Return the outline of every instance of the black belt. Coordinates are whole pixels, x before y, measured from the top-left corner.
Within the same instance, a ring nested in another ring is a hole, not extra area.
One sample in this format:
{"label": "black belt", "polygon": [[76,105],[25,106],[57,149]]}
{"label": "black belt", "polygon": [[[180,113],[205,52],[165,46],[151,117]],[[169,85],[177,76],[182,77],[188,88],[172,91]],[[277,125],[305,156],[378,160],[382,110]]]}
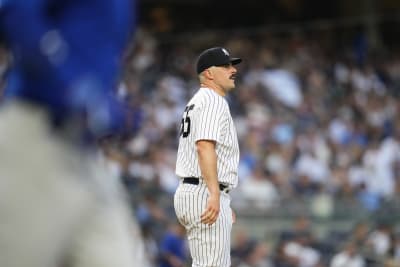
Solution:
{"label": "black belt", "polygon": [[[183,183],[197,185],[199,184],[199,178],[193,177],[184,177],[183,179]],[[228,186],[223,184],[219,183],[219,187],[220,191],[226,191],[224,192],[229,193],[229,190],[225,190],[229,187]]]}

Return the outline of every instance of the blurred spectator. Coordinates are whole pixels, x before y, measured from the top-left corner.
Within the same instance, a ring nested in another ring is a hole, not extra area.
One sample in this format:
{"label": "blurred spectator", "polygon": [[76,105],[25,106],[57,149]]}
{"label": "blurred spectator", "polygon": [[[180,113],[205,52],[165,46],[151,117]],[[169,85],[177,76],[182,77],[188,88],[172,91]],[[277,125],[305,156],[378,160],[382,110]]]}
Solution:
{"label": "blurred spectator", "polygon": [[281,240],[291,240],[295,238],[296,236],[304,234],[311,236],[312,232],[311,233],[312,226],[310,218],[306,216],[297,216],[293,221],[293,225],[289,230],[285,230],[281,232],[280,237]]}
{"label": "blurred spectator", "polygon": [[368,239],[368,235],[370,230],[369,226],[367,222],[361,221],[363,222],[356,223],[352,230],[350,234],[350,240],[354,243],[356,247],[361,248],[366,245],[367,239]]}
{"label": "blurred spectator", "polygon": [[263,243],[261,243],[253,240],[248,242],[247,242],[246,246],[244,250],[241,258],[241,262],[236,266],[238,267],[272,267],[272,263],[269,258],[269,250],[267,245]]}
{"label": "blurred spectator", "polygon": [[154,192],[147,192],[145,195],[143,200],[139,204],[136,208],[136,216],[139,223],[142,227],[144,226],[149,229],[154,236],[157,240],[162,236],[165,229],[165,225],[168,220],[167,213],[157,201],[157,199],[154,195],[153,196]]}
{"label": "blurred spectator", "polygon": [[357,247],[355,243],[350,241],[350,242],[346,243],[342,250],[333,257],[330,264],[330,267],[364,267],[366,266],[364,258],[362,257],[358,251]]}
{"label": "blurred spectator", "polygon": [[385,223],[381,223],[376,227],[377,228],[370,233],[369,234],[366,243],[370,249],[372,254],[377,256],[380,257],[387,256],[391,248],[392,234],[392,230],[390,226]]}
{"label": "blurred spectator", "polygon": [[262,166],[258,165],[250,175],[242,183],[240,189],[241,198],[249,204],[246,204],[262,210],[270,208],[273,206],[278,204],[279,198],[278,192],[275,186],[268,178],[267,174],[263,170]]}
{"label": "blurred spectator", "polygon": [[159,249],[158,242],[155,237],[153,232],[151,226],[147,225],[142,225],[141,227],[144,245],[145,254],[149,262],[149,266],[157,266],[159,262]]}
{"label": "blurred spectator", "polygon": [[291,240],[286,243],[283,249],[283,253],[288,257],[295,260],[299,267],[315,267],[320,266],[321,260],[321,254],[316,250],[310,246],[310,239],[308,234],[305,233],[297,235]]}
{"label": "blurred spectator", "polygon": [[259,81],[266,89],[270,91],[271,95],[281,102],[285,105],[293,108],[298,107],[301,103],[302,99],[302,95],[299,82],[296,76],[291,72],[287,69],[270,69],[262,72],[255,77],[259,77]]}
{"label": "blurred spectator", "polygon": [[394,240],[393,249],[393,261],[400,265],[400,233],[397,233],[395,236]]}
{"label": "blurred spectator", "polygon": [[232,239],[231,258],[232,266],[236,266],[241,262],[243,258],[248,245],[252,240],[251,239],[247,230],[239,226],[237,226]]}
{"label": "blurred spectator", "polygon": [[182,225],[177,222],[169,225],[168,229],[165,233],[160,242],[160,262],[159,267],[181,267],[186,266],[189,256],[189,251],[186,242],[186,234],[185,236],[186,230]]}
{"label": "blurred spectator", "polygon": [[289,255],[286,253],[285,253],[284,249],[288,241],[280,241],[276,246],[276,250],[274,254],[274,266],[277,267],[295,267],[299,266],[299,261],[297,257]]}

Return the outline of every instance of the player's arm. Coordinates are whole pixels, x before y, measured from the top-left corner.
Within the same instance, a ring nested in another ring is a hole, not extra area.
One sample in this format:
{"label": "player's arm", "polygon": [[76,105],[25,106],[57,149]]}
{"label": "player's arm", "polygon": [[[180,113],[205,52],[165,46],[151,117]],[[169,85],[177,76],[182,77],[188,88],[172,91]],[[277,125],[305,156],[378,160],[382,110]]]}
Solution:
{"label": "player's arm", "polygon": [[217,219],[219,214],[220,208],[220,193],[218,180],[217,173],[217,157],[215,149],[216,142],[211,140],[200,140],[196,142],[196,147],[198,155],[200,169],[207,186],[210,193],[206,208],[201,217],[201,222],[209,225],[213,224]]}

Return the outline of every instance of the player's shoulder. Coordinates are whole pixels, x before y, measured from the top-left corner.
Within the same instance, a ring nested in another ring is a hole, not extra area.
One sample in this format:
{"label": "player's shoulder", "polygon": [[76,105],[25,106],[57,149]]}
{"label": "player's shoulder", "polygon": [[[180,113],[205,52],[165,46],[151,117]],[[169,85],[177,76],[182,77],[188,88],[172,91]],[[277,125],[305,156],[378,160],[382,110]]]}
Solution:
{"label": "player's shoulder", "polygon": [[224,97],[223,97],[219,95],[214,91],[210,89],[206,88],[200,88],[197,92],[192,99],[192,101],[198,103],[199,105],[207,107],[208,106],[216,106],[221,108],[225,108],[227,107],[227,103]]}

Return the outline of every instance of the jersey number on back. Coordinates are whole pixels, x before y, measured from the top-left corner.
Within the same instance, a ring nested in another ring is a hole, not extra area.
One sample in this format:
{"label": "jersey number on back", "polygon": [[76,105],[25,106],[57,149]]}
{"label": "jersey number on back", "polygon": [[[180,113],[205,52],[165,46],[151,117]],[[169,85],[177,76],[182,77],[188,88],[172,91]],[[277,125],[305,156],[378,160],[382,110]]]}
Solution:
{"label": "jersey number on back", "polygon": [[183,136],[181,137],[186,138],[190,133],[191,122],[189,114],[189,111],[193,110],[194,106],[194,104],[187,106],[185,108],[183,117],[181,121],[181,125],[180,136]]}

